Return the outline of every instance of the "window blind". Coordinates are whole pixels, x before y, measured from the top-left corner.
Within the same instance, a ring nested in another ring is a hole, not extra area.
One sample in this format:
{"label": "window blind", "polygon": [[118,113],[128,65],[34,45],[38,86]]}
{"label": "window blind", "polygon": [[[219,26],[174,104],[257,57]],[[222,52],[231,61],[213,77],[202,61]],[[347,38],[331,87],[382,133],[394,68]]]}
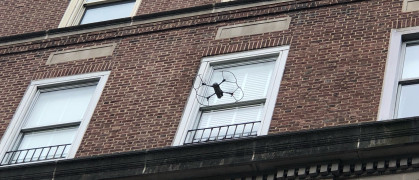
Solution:
{"label": "window blind", "polygon": [[89,86],[83,87],[70,89],[60,90],[48,92],[42,92],[40,93],[36,102],[33,106],[33,108],[28,117],[25,126],[22,128],[30,128],[51,125],[74,122],[78,122],[82,119],[90,101],[93,94],[97,86]]}
{"label": "window blind", "polygon": [[[237,80],[237,84],[241,87],[241,90],[237,90],[234,95],[238,99],[240,99],[242,95],[244,97],[239,101],[243,102],[253,100],[266,98],[266,97],[275,63],[274,60],[277,58],[267,58],[262,62],[252,63],[227,67],[213,67],[215,69],[211,78],[211,84],[216,82],[219,83],[224,79],[229,82],[222,83],[220,87],[225,92],[233,92],[238,86],[234,83],[229,83]],[[226,125],[250,122],[261,121],[264,103],[260,103],[247,106],[242,106],[225,109],[206,111],[201,112],[200,120],[198,124],[198,128],[204,128],[222,126]],[[216,96],[212,96],[209,100],[209,105],[219,105],[237,102],[230,94],[225,94],[220,100]],[[214,92],[212,88],[208,88],[207,96],[211,95]]]}

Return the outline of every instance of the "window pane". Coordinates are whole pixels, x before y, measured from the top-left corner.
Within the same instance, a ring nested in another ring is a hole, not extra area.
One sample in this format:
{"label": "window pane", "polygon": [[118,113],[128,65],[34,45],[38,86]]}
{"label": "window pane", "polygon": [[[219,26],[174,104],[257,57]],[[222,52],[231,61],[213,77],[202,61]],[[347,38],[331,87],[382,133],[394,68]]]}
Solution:
{"label": "window pane", "polygon": [[397,117],[400,118],[408,117],[419,116],[419,109],[418,111],[419,103],[419,93],[418,95],[419,89],[419,84],[414,84],[416,85],[406,85],[401,87],[401,91],[398,109]]}
{"label": "window pane", "polygon": [[259,128],[263,109],[263,104],[255,105],[254,106],[240,107],[223,110],[212,111],[206,112],[202,112],[201,119],[197,129],[188,132],[187,137],[185,142],[189,143],[193,143],[227,139],[243,137],[252,136],[256,136]]}
{"label": "window pane", "polygon": [[81,121],[82,117],[83,117],[88,105],[95,90],[97,86],[89,86],[85,87],[61,90],[40,93],[39,97],[33,107],[33,109],[29,115],[26,123],[24,128],[36,127],[63,123],[76,122]]}
{"label": "window pane", "polygon": [[129,17],[132,11],[135,1],[122,1],[120,2],[110,3],[92,6],[86,8],[85,13],[80,23],[81,24],[86,24],[90,23],[103,21],[115,19],[127,17]]}
{"label": "window pane", "polygon": [[244,123],[249,122],[260,121],[262,117],[261,118],[264,105],[260,103],[260,105],[248,107],[238,107],[233,109],[221,110],[215,111],[203,112],[201,118],[198,128],[204,128],[220,126],[233,124]]}
{"label": "window pane", "polygon": [[78,125],[77,127],[58,129],[43,131],[27,133],[25,133],[19,146],[18,150],[25,149],[50,146],[66,144],[71,144],[78,128]]}
{"label": "window pane", "polygon": [[[221,83],[224,77],[227,81],[221,84],[220,87],[224,92],[234,92],[234,97],[228,94],[224,93],[223,97],[219,99],[214,94],[209,100],[209,105],[212,105],[228,103],[232,103],[236,101],[235,98],[239,99],[242,97],[241,101],[253,100],[256,99],[265,98],[267,93],[268,88],[275,62],[271,61],[272,62],[267,62],[226,68],[218,69],[215,70],[211,79],[211,84],[216,83]],[[208,88],[206,97],[214,93],[213,88]],[[237,89],[237,85],[242,89],[243,90]],[[225,71],[233,72],[233,74],[226,72]],[[237,80],[237,84],[233,82]]]}
{"label": "window pane", "polygon": [[[62,158],[66,157],[70,149],[70,147],[76,133],[78,127],[74,127],[70,128],[58,129],[43,131],[33,132],[24,134],[21,142],[16,152],[11,154],[6,158],[6,162],[2,163],[17,163],[30,162],[34,161],[51,159],[56,158]],[[70,145],[65,145],[69,143]]]}
{"label": "window pane", "polygon": [[419,45],[413,45],[415,46],[410,46],[406,47],[406,51],[403,69],[402,79],[412,78],[419,78],[419,70],[418,72],[419,64]]}

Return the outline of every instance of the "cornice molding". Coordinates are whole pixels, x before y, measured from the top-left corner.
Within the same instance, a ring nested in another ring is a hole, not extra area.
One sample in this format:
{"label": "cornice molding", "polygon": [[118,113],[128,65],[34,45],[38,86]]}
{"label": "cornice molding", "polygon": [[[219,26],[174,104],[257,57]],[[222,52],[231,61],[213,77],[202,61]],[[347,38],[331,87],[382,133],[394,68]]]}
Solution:
{"label": "cornice molding", "polygon": [[[79,179],[83,177],[96,177],[91,179],[110,178],[123,178],[133,176],[154,179],[183,179],[192,175],[197,178],[212,177],[214,174],[228,176],[232,174],[252,173],[256,174],[279,169],[287,169],[325,165],[330,165],[339,161],[342,172],[345,165],[354,165],[359,164],[364,165],[369,162],[373,163],[391,160],[403,161],[407,158],[410,162],[419,155],[419,118],[408,118],[388,121],[380,121],[297,132],[292,132],[235,140],[165,148],[86,157],[49,162],[0,167],[0,179],[21,179],[27,177],[38,179],[47,178],[52,176],[56,179]],[[415,159],[415,166],[419,165],[419,160]]]}
{"label": "cornice molding", "polygon": [[[240,1],[233,1],[170,11],[144,15],[137,16],[130,18],[126,18],[63,28],[52,29],[44,31],[34,32],[4,37],[0,37],[0,55],[30,51],[40,49],[67,46],[80,43],[85,43],[148,33],[188,27],[193,26],[204,25],[255,17],[292,12],[307,9],[324,7],[341,4],[363,1],[368,0],[267,0],[263,1],[251,0],[242,0]],[[229,15],[234,14],[234,16]]]}

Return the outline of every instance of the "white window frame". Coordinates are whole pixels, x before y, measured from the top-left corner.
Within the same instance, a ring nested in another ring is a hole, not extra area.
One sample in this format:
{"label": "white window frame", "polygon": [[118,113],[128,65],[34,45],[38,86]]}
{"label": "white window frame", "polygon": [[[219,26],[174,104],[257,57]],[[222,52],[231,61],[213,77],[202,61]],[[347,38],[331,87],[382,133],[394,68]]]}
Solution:
{"label": "white window frame", "polygon": [[[25,117],[29,112],[33,103],[37,96],[39,89],[53,85],[62,85],[82,83],[91,80],[98,80],[95,91],[92,96],[89,104],[81,121],[70,149],[67,156],[61,159],[67,159],[74,158],[77,151],[81,143],[83,137],[90,121],[110,73],[110,70],[105,72],[100,72],[85,74],[63,77],[53,78],[49,79],[37,80],[32,81],[25,93],[6,131],[1,139],[0,144],[0,157],[2,160],[6,152],[12,150],[21,132],[21,130],[25,122]],[[31,163],[38,163],[40,162],[51,161],[49,160],[41,161],[29,162]],[[14,165],[26,164],[28,163],[20,163]],[[61,160],[59,159],[53,159],[56,160]]]}
{"label": "white window frame", "polygon": [[[286,46],[276,47],[250,51],[202,58],[201,65],[197,74],[202,75],[203,79],[208,79],[212,73],[214,64],[225,63],[231,63],[259,57],[272,56],[279,56],[275,62],[275,65],[267,94],[263,112],[263,117],[257,133],[259,135],[267,135],[275,106],[278,93],[284,70],[289,49],[289,45]],[[192,88],[179,125],[172,145],[175,146],[183,145],[187,134],[187,131],[191,129],[197,119],[200,105],[195,98],[196,94],[194,89]],[[194,86],[192,87],[197,87],[201,84],[199,79],[195,79]]]}
{"label": "white window frame", "polygon": [[[71,1],[68,6],[58,27],[60,28],[64,27],[80,25],[79,24],[83,16],[86,9],[86,7],[95,5],[113,3],[113,2],[124,1],[122,0],[98,0],[91,2],[86,3],[85,0],[71,0]],[[132,11],[130,15],[130,17],[131,17],[135,16],[138,10],[141,3],[141,0],[136,0]]]}
{"label": "white window frame", "polygon": [[408,43],[412,40],[403,40],[403,37],[410,35],[419,33],[419,26],[417,27],[412,27],[400,29],[392,29],[390,39],[389,48],[386,65],[384,76],[383,85],[378,113],[377,118],[379,121],[384,120],[388,120],[396,118],[396,112],[398,96],[399,80],[401,80],[401,76],[404,59],[404,55],[403,51],[405,50],[406,43]]}

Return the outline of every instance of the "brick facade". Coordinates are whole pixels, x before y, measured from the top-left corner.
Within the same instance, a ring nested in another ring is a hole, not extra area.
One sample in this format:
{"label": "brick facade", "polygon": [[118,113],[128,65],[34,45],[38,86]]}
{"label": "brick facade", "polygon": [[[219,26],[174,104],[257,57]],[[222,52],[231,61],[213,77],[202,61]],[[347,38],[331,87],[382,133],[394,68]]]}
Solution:
{"label": "brick facade", "polygon": [[[402,0],[307,0],[287,2],[200,15],[112,29],[50,38],[0,46],[0,107],[0,136],[4,133],[31,80],[41,79],[102,71],[112,71],[76,157],[167,147],[171,145],[181,118],[194,79],[202,57],[284,45],[291,45],[269,133],[271,134],[372,121],[376,122],[391,29],[419,26],[419,12],[402,13]],[[63,0],[16,1],[4,0],[0,2],[0,36],[7,36],[56,28],[69,1]],[[292,17],[289,30],[218,40],[214,40],[218,27],[230,25],[284,17]],[[52,52],[102,44],[117,43],[115,53],[111,56],[47,65],[46,61]],[[149,0],[143,0],[138,14],[145,14],[215,3],[212,1],[160,1],[156,3]]]}
{"label": "brick facade", "polygon": [[2,0],[0,3],[0,22],[1,26],[0,31],[0,37],[33,32],[57,28],[60,21],[68,5],[69,1],[67,0],[38,0],[34,1],[18,0]]}
{"label": "brick facade", "polygon": [[222,1],[220,0],[202,0],[198,1],[190,0],[162,0],[158,1],[150,0],[142,0],[141,5],[137,14],[139,15],[146,14],[155,13],[165,11],[175,10],[184,8],[188,8],[193,7],[205,5],[209,5]]}

